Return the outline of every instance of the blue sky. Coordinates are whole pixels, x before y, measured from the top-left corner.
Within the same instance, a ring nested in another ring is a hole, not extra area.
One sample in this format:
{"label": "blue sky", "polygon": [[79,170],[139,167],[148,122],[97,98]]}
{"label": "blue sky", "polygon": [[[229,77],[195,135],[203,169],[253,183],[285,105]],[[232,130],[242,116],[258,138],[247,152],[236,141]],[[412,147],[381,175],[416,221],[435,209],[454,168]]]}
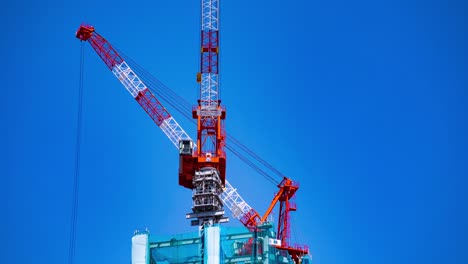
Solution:
{"label": "blue sky", "polygon": [[[329,263],[463,263],[466,258],[467,233],[467,108],[467,3],[462,1],[253,1],[222,1],[221,22],[221,86],[223,102],[228,110],[226,125],[229,132],[288,176],[302,184],[296,200],[298,209],[293,218],[293,239],[310,246],[316,264]],[[194,104],[197,98],[196,74],[199,63],[199,5],[196,1],[9,1],[0,9],[0,21],[3,25],[0,54],[3,61],[1,111],[2,184],[0,188],[1,208],[1,246],[4,263],[63,263],[67,261],[74,165],[80,43],[73,35],[82,21],[93,24],[100,33],[172,89]],[[87,45],[85,55],[82,151],[76,249],[76,263],[130,263],[131,234],[135,229],[148,227],[154,235],[193,231],[185,217],[191,202],[190,192],[177,185],[178,152]],[[227,171],[229,180],[258,212],[265,211],[277,188],[230,155]],[[174,110],[168,109],[194,138],[195,128]],[[241,225],[232,218],[230,225]]]}

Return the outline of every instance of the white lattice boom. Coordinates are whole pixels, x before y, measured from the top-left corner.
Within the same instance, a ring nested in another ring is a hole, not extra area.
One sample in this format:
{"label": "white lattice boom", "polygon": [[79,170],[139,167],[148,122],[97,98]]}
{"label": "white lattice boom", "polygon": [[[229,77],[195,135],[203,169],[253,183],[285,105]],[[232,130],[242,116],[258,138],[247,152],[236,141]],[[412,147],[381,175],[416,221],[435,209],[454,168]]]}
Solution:
{"label": "white lattice boom", "polygon": [[[172,116],[169,118],[164,120],[160,126],[161,129],[176,147],[179,148],[179,141],[184,139],[188,140],[192,140],[191,139],[188,135],[177,122]],[[196,149],[196,144],[195,147]]]}
{"label": "white lattice boom", "polygon": [[244,199],[241,197],[237,191],[226,179],[225,183],[225,187],[224,191],[221,195],[221,199],[222,199],[224,205],[230,210],[234,217],[235,217],[240,220],[241,218],[251,210],[252,210],[252,207],[246,203]]}
{"label": "white lattice boom", "polygon": [[[125,61],[120,64],[113,67],[112,71],[119,80],[131,95],[135,98],[137,98],[139,94],[146,94],[148,88],[132,69],[128,65]],[[180,139],[190,139],[188,135],[177,122],[170,114],[168,118],[163,119],[159,126],[166,135],[178,149]]]}
{"label": "white lattice boom", "polygon": [[128,65],[125,61],[118,65],[116,65],[111,69],[114,74],[124,86],[131,95],[135,98],[136,98],[139,93],[147,88],[146,86],[133,71]]}

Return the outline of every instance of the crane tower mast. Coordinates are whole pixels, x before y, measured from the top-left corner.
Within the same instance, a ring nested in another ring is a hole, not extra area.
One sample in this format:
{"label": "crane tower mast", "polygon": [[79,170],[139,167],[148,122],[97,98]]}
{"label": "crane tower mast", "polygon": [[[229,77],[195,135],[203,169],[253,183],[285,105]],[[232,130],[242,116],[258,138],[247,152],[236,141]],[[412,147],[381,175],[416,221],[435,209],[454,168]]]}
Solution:
{"label": "crane tower mast", "polygon": [[196,218],[192,221],[192,225],[212,224],[228,220],[224,217],[223,204],[220,196],[225,185],[226,155],[224,147],[226,136],[224,122],[226,115],[226,110],[221,104],[219,93],[219,0],[201,0],[201,12],[200,57],[200,71],[197,75],[197,81],[200,85],[198,105],[193,108],[192,113],[193,118],[197,120],[197,150],[193,149],[194,143],[187,140],[181,141],[180,148],[179,185],[193,190],[193,202],[192,213],[186,216],[191,219]]}

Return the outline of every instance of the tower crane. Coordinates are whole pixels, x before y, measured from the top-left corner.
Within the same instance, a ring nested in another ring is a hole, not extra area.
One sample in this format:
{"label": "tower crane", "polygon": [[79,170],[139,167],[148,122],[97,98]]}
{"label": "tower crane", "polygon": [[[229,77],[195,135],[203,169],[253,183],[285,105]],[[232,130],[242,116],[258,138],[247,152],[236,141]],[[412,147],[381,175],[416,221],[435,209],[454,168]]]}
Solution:
{"label": "tower crane", "polygon": [[108,41],[95,31],[94,27],[83,23],[76,32],[76,37],[82,41],[88,41],[92,47],[120,82],[170,140],[179,150],[179,185],[192,190],[192,213],[187,214],[187,218],[193,219],[191,225],[198,225],[201,229],[205,225],[211,225],[227,221],[224,215],[223,205],[225,205],[240,222],[251,231],[255,231],[256,227],[264,223],[279,201],[279,215],[276,248],[287,250],[293,259],[298,262],[300,256],[308,254],[308,248],[304,246],[291,246],[290,241],[290,212],[297,209],[292,199],[300,186],[285,176],[278,186],[279,190],[275,195],[263,217],[246,202],[226,179],[226,154],[224,149],[226,136],[224,122],[226,115],[226,110],[221,104],[219,93],[219,0],[202,0],[201,33],[201,54],[200,71],[197,75],[197,81],[200,85],[200,96],[197,106],[192,109],[192,117],[197,120],[197,137],[196,144],[116,50]]}
{"label": "tower crane", "polygon": [[[193,188],[193,204],[192,209],[193,213],[189,214],[188,218],[199,217],[211,223],[216,222],[227,221],[222,208],[222,201],[219,195],[222,191],[222,183],[218,172],[213,164],[220,160],[215,157],[209,157],[209,149],[201,159],[201,163],[197,164],[197,153],[201,153],[190,137],[144,83],[131,68],[117,51],[108,41],[95,31],[94,27],[90,25],[82,24],[76,32],[76,37],[83,41],[88,41],[92,47],[127,90],[135,99],[172,142],[180,150],[181,168],[179,171],[185,172],[184,179],[179,178],[179,182],[183,186]],[[203,222],[196,220],[192,224],[203,226]],[[200,112],[207,110],[199,105],[197,110]],[[189,177],[185,171],[190,171],[195,174]],[[205,136],[205,132],[198,133],[199,136]],[[198,117],[200,126],[202,114]],[[199,170],[195,171],[196,165],[200,166]],[[187,163],[190,163],[190,168],[188,169]],[[220,109],[219,105],[216,109]]]}

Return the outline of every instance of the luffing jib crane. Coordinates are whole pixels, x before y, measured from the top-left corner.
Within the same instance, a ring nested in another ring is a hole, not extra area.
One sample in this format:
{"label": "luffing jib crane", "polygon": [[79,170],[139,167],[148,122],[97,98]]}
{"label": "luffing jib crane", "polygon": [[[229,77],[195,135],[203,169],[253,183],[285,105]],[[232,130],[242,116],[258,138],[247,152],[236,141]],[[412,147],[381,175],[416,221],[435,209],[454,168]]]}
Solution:
{"label": "luffing jib crane", "polygon": [[[88,41],[96,52],[117,78],[167,136],[176,147],[179,148],[181,160],[181,167],[187,167],[187,163],[191,164],[190,169],[193,173],[190,186],[185,179],[182,182],[184,187],[193,188],[193,202],[192,213],[188,218],[201,218],[203,221],[194,220],[193,224],[203,224],[204,221],[214,220],[218,222],[228,220],[224,216],[222,201],[219,195],[222,191],[223,182],[219,176],[220,175],[216,167],[209,167],[209,165],[219,163],[220,158],[212,157],[211,161],[207,153],[200,164],[196,163],[197,159],[197,147],[185,131],[171,115],[150,90],[106,39],[99,35],[91,25],[82,24],[76,33],[76,37],[83,41]],[[206,134],[211,137],[211,130],[205,129],[198,135],[203,136]],[[200,122],[211,122],[209,117],[202,119],[203,115],[201,113],[199,117]],[[225,155],[223,149],[222,160],[223,168],[225,165]],[[198,106],[200,112],[206,111],[205,107]],[[206,138],[201,137],[205,140],[205,146],[212,147],[212,145],[206,144]],[[184,163],[184,159],[190,161]],[[212,103],[207,98],[207,102]],[[197,168],[197,164],[202,167]]]}
{"label": "luffing jib crane", "polygon": [[179,185],[193,190],[193,200],[192,213],[188,214],[187,218],[195,218],[191,223],[199,226],[227,221],[224,215],[223,204],[231,211],[233,216],[240,220],[249,230],[255,231],[257,226],[264,223],[279,201],[279,215],[276,247],[287,251],[297,263],[300,256],[308,254],[308,248],[304,246],[291,246],[290,241],[290,212],[295,211],[296,207],[292,200],[299,186],[290,179],[285,177],[278,185],[279,190],[275,195],[263,217],[246,202],[226,179],[226,154],[224,149],[226,136],[224,125],[226,110],[221,104],[219,96],[219,16],[219,2],[215,0],[202,0],[201,37],[201,56],[200,71],[197,75],[197,81],[200,85],[200,98],[197,106],[192,110],[192,115],[197,121],[197,145],[193,141],[150,90],[106,39],[99,35],[91,25],[82,24],[76,33],[76,37],[83,41],[88,41],[96,52],[117,78],[178,149],[180,154]]}

